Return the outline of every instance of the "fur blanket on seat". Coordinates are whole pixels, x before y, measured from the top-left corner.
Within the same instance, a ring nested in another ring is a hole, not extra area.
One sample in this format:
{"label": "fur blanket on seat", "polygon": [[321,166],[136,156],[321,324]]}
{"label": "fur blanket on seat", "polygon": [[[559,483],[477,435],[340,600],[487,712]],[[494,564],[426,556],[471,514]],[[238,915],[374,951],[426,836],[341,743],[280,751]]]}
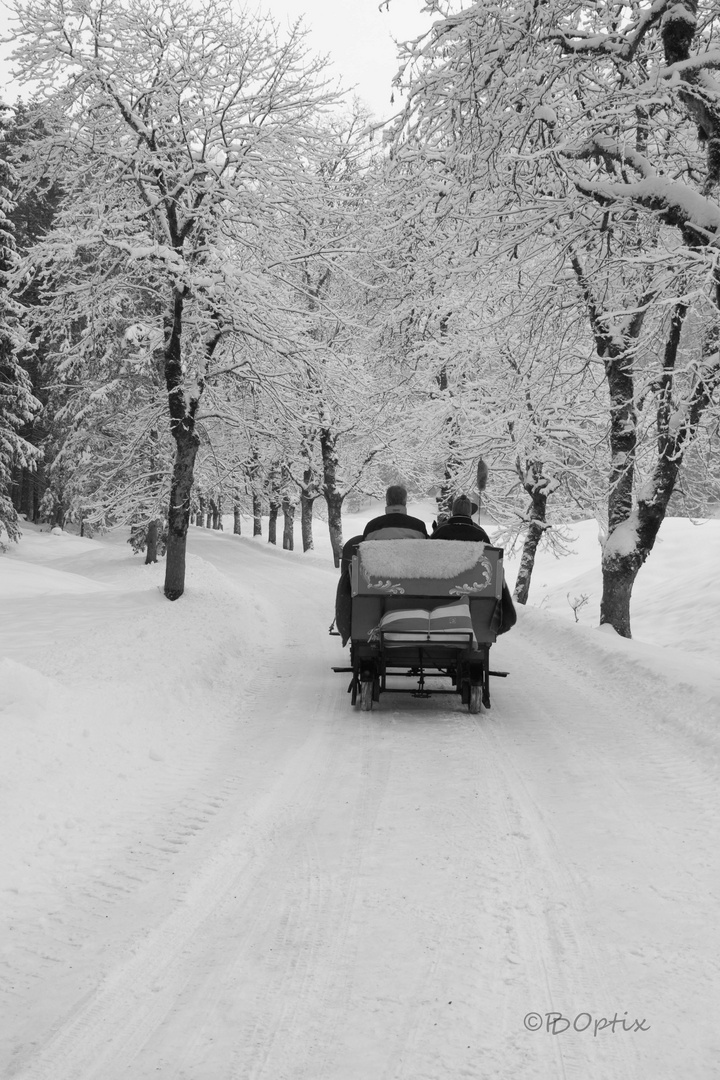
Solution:
{"label": "fur blanket on seat", "polygon": [[485,548],[483,543],[436,540],[431,543],[421,540],[380,540],[361,543],[358,550],[362,568],[372,577],[385,577],[390,578],[450,580],[473,569],[477,564]]}

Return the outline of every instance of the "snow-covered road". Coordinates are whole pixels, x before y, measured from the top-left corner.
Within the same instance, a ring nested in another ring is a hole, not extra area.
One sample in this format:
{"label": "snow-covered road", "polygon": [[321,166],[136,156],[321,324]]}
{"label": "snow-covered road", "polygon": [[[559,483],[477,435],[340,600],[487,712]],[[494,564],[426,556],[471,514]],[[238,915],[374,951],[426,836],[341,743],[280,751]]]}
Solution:
{"label": "snow-covered road", "polygon": [[[45,707],[68,717],[74,691],[80,716],[72,747],[89,741],[114,793],[92,821],[78,793],[71,820],[44,837],[31,831],[25,876],[4,893],[8,901],[0,1075],[25,1080],[347,1080],[643,1080],[710,1079],[720,1076],[720,991],[717,829],[720,806],[717,718],[720,688],[694,676],[692,659],[675,671],[669,652],[619,641],[528,611],[493,651],[493,665],[512,672],[507,680],[493,680],[493,710],[471,717],[455,697],[384,696],[372,714],[351,709],[346,676],[329,670],[344,659],[337,638],[328,637],[336,572],[244,540],[192,530],[191,589],[171,610],[145,583],[155,568],[132,568],[139,583],[130,592],[115,550],[97,545],[51,565],[104,584],[65,605],[59,641],[22,596],[8,600],[0,623],[7,660],[52,682],[49,702],[29,711],[36,727]],[[134,708],[137,724],[112,753],[94,743],[90,719],[103,700],[109,709]],[[88,751],[73,774],[81,786],[93,765]],[[112,778],[123,768],[130,795]],[[26,835],[36,814],[16,820]]]}

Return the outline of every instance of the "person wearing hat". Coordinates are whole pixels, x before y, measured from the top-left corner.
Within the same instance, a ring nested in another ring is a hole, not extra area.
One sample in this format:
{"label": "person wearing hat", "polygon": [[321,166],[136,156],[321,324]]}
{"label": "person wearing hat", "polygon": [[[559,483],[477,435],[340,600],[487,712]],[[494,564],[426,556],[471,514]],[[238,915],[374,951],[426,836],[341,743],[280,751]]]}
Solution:
{"label": "person wearing hat", "polygon": [[432,534],[432,538],[451,540],[462,540],[490,542],[489,537],[485,530],[472,521],[472,515],[477,512],[478,506],[465,495],[461,495],[453,500],[451,515],[443,524],[439,524]]}
{"label": "person wearing hat", "polygon": [[[472,520],[472,514],[477,512],[478,508],[467,496],[461,495],[454,499],[452,506],[452,515],[446,523],[436,528],[430,539],[469,541],[490,543],[486,531]],[[518,620],[511,594],[503,576],[500,624],[497,633],[502,634],[511,628]]]}
{"label": "person wearing hat", "polygon": [[407,514],[407,491],[402,485],[392,485],[387,489],[385,514],[372,519],[365,527],[362,540],[417,539],[424,539],[429,538],[425,522]]}

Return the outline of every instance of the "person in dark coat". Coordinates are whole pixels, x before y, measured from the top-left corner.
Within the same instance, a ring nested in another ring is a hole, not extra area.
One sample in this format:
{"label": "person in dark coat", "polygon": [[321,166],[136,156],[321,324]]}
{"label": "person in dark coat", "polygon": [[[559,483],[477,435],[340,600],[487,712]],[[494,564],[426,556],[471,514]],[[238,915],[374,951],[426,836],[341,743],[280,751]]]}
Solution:
{"label": "person in dark coat", "polygon": [[364,540],[361,534],[353,537],[344,544],[341,557],[341,573],[336,592],[335,611],[335,624],[340,635],[344,647],[351,636],[352,614],[352,602],[350,570],[352,557],[356,554],[358,545]]}
{"label": "person in dark coat", "polygon": [[472,514],[477,512],[478,506],[466,496],[462,495],[453,500],[451,516],[436,528],[432,535],[432,539],[461,540],[490,543],[489,537],[483,528],[472,521]]}
{"label": "person in dark coat", "polygon": [[[430,539],[469,541],[491,543],[485,530],[472,520],[472,515],[479,508],[464,494],[455,499],[452,505],[452,515],[446,523],[436,528]],[[510,591],[503,576],[500,623],[497,634],[506,633],[517,621],[517,615]]]}
{"label": "person in dark coat", "polygon": [[424,539],[429,537],[425,523],[420,519],[407,515],[407,491],[402,485],[392,485],[387,489],[385,513],[371,520],[365,527],[362,540],[417,539]]}
{"label": "person in dark coat", "polygon": [[406,539],[425,539],[429,537],[424,521],[407,515],[407,490],[398,484],[387,488],[385,514],[372,519],[365,528],[363,535],[353,537],[344,544],[341,559],[341,573],[336,592],[335,615],[335,624],[340,635],[344,646],[350,638],[352,621],[352,603],[350,569],[352,557],[356,553],[359,543],[365,540]]}

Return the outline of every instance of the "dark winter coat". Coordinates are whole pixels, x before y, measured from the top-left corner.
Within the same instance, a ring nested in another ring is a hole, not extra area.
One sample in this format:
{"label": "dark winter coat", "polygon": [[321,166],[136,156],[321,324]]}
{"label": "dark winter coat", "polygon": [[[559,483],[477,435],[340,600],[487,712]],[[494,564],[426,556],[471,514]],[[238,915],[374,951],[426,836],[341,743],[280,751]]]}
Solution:
{"label": "dark winter coat", "polygon": [[486,532],[469,517],[457,515],[452,517],[434,531],[431,538],[436,539],[472,541],[490,543],[489,537]]}
{"label": "dark winter coat", "polygon": [[341,573],[336,592],[335,615],[335,622],[337,629],[341,636],[343,647],[351,637],[352,612],[352,601],[350,572],[352,556],[356,553],[358,545],[364,538],[359,535],[353,537],[344,544],[341,557]]}
{"label": "dark winter coat", "polygon": [[393,511],[372,519],[366,526],[363,535],[363,540],[418,539],[428,538],[427,528],[423,521],[400,511]]}
{"label": "dark winter coat", "polygon": [[[469,517],[459,515],[451,517],[444,525],[437,528],[433,533],[431,539],[470,541],[490,543],[489,538],[486,532]],[[510,592],[503,577],[500,620],[497,634],[506,633],[517,622],[517,615]]]}

